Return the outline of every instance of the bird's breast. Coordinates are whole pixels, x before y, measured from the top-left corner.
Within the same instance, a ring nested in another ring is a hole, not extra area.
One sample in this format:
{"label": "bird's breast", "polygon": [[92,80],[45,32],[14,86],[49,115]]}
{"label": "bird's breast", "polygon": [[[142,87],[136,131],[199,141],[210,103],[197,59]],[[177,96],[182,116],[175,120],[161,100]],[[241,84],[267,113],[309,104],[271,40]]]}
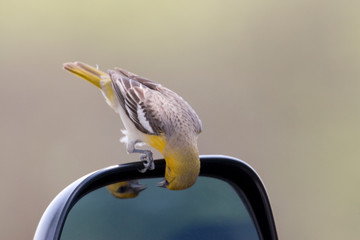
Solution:
{"label": "bird's breast", "polygon": [[164,149],[167,143],[166,138],[164,135],[146,135],[144,142],[146,143],[157,150],[161,153],[163,154]]}

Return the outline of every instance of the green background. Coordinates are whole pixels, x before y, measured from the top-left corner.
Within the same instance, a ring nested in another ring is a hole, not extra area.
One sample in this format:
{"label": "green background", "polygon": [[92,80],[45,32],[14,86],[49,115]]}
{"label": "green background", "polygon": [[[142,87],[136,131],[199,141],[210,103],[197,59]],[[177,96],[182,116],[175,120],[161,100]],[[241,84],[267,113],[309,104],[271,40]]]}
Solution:
{"label": "green background", "polygon": [[0,72],[1,76],[0,111],[0,186],[1,190],[0,211],[0,239],[31,239],[43,211],[57,193],[74,180],[94,170],[122,162],[138,160],[138,156],[126,154],[124,146],[118,142],[122,125],[118,117],[105,103],[99,91],[90,84],[67,73],[61,68],[64,62],[77,60],[100,66],[104,70],[119,66],[159,82],[180,94],[195,108],[203,123],[203,132],[199,139],[200,154],[227,154],[244,160],[253,166],[263,179],[271,200],[280,239],[360,239],[360,211],[360,147],[360,27],[360,1],[304,0],[282,1],[275,0],[211,1],[52,1],[38,0],[20,1],[0,0]]}

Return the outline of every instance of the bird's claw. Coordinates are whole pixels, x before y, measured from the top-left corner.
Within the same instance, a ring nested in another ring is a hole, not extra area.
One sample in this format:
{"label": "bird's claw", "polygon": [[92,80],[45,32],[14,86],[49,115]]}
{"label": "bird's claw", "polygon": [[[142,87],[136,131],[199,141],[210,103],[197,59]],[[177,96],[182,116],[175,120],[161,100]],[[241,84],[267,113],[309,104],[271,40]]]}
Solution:
{"label": "bird's claw", "polygon": [[143,163],[144,167],[143,169],[139,169],[139,170],[141,173],[145,173],[148,170],[154,170],[155,168],[154,161],[152,156],[152,152],[150,151],[146,151],[146,152],[140,155],[140,159]]}

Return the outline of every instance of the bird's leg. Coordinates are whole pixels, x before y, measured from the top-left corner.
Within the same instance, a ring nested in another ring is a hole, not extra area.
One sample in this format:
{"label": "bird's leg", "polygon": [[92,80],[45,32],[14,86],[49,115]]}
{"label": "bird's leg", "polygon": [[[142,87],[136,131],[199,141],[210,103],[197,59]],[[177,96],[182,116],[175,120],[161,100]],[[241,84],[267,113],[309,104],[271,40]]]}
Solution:
{"label": "bird's leg", "polygon": [[140,158],[140,159],[143,163],[144,167],[144,169],[139,169],[140,172],[144,173],[148,170],[154,170],[155,168],[154,161],[152,156],[152,152],[149,150],[134,149],[136,150],[133,152],[137,152],[141,153]]}
{"label": "bird's leg", "polygon": [[148,170],[154,170],[155,168],[154,162],[153,160],[152,153],[150,150],[146,150],[140,149],[135,148],[135,145],[139,142],[137,141],[132,141],[127,143],[127,149],[128,153],[140,153],[140,160],[143,162],[144,168],[138,170],[142,173],[144,173]]}

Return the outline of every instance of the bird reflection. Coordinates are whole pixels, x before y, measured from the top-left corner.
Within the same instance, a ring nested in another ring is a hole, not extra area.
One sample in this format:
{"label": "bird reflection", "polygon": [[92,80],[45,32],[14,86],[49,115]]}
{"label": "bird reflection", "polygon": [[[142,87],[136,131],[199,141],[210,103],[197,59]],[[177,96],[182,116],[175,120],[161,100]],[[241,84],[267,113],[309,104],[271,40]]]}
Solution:
{"label": "bird reflection", "polygon": [[119,182],[112,184],[106,186],[107,189],[114,197],[122,199],[134,198],[138,196],[140,192],[146,189],[146,185],[142,184],[137,180],[133,180],[131,181],[125,181]]}

